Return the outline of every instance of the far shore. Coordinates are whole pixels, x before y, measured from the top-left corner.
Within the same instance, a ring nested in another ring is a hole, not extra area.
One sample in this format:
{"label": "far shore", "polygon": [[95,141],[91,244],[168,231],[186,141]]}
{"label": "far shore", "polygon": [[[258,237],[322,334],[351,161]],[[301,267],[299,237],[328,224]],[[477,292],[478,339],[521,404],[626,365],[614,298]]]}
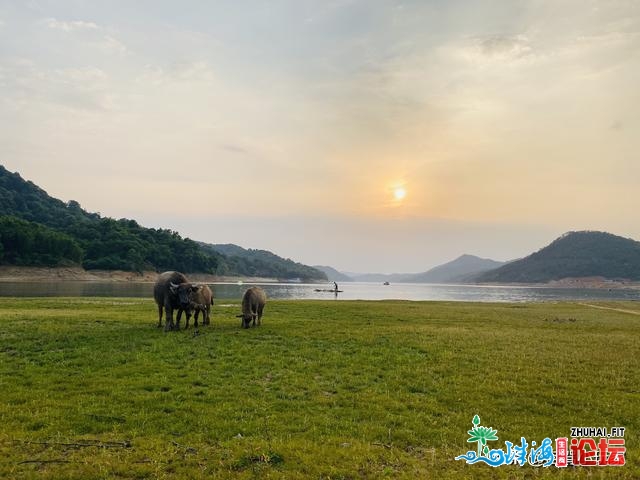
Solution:
{"label": "far shore", "polygon": [[[34,267],[0,266],[0,282],[53,282],[57,281],[66,282],[123,282],[154,283],[159,273],[152,271],[146,271],[141,273],[117,270],[113,271],[101,270],[87,270],[77,267],[60,267],[56,268]],[[469,283],[460,285],[481,286],[535,287],[558,288],[593,289],[633,289],[640,290],[640,283],[626,280],[612,280],[601,277],[566,278],[545,283]],[[241,282],[264,283],[279,283],[287,280],[263,277],[222,276],[198,273],[189,273],[188,277],[191,281],[207,283],[234,283]],[[327,283],[322,281],[308,283]]]}

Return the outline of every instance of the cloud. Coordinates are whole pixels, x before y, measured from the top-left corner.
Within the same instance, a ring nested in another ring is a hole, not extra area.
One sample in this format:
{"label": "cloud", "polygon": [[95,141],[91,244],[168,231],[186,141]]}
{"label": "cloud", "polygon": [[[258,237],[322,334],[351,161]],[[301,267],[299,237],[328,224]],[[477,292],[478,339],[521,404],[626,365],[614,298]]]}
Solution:
{"label": "cloud", "polygon": [[615,131],[622,131],[624,128],[624,123],[619,120],[615,120],[614,122],[610,124],[609,129]]}
{"label": "cloud", "polygon": [[175,62],[167,66],[149,65],[145,65],[141,74],[136,78],[136,82],[142,85],[152,85],[156,86],[176,84],[205,83],[214,81],[216,77],[212,67],[207,61],[201,60],[190,62]]}
{"label": "cloud", "polygon": [[220,148],[225,151],[238,154],[245,154],[249,153],[247,149],[239,145],[233,144],[222,144],[221,143]]}
{"label": "cloud", "polygon": [[471,63],[480,64],[494,62],[515,62],[532,59],[536,53],[530,39],[524,35],[520,34],[518,35],[489,35],[472,37],[468,39],[460,46],[456,49],[459,56]]}
{"label": "cloud", "polygon": [[129,51],[125,44],[120,41],[112,36],[107,35],[99,42],[97,42],[97,46],[107,53],[110,54],[116,54],[123,55],[129,53]]}
{"label": "cloud", "polygon": [[533,50],[526,36],[520,35],[515,36],[493,35],[486,37],[476,39],[476,46],[483,55],[491,58],[514,59],[520,58],[526,56],[531,55]]}
{"label": "cloud", "polygon": [[98,49],[107,54],[112,55],[124,55],[129,53],[129,50],[125,44],[114,36],[110,30],[99,25],[93,22],[79,20],[71,21],[64,21],[53,18],[49,18],[43,21],[49,29],[56,30],[71,34],[81,35],[84,40],[83,44]]}
{"label": "cloud", "polygon": [[85,111],[110,109],[113,105],[113,99],[110,90],[110,79],[104,71],[95,67],[85,67],[50,69],[43,68],[26,59],[20,59],[0,65],[0,84],[10,95],[11,103],[14,107],[25,112],[35,112],[48,105],[58,105],[75,110]]}
{"label": "cloud", "polygon": [[45,20],[46,25],[50,28],[64,31],[69,32],[79,30],[96,30],[100,28],[98,25],[92,22],[88,22],[79,20],[73,21],[61,21],[54,18],[50,18]]}

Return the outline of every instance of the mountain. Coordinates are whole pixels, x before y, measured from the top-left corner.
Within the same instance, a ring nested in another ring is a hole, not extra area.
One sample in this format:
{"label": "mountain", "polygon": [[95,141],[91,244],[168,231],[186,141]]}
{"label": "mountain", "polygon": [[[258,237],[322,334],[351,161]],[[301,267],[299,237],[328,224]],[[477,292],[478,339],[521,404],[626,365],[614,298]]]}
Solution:
{"label": "mountain", "polygon": [[404,282],[406,277],[411,274],[399,273],[386,274],[376,273],[349,273],[349,275],[354,281],[359,282]]}
{"label": "mountain", "polygon": [[608,233],[595,231],[567,232],[547,246],[528,256],[477,276],[474,281],[481,282],[537,283],[568,278],[591,277],[595,276],[613,279],[640,280],[640,242]]}
{"label": "mountain", "polygon": [[219,253],[228,256],[242,256],[248,251],[244,248],[234,244],[208,244],[203,242],[199,242],[202,246],[209,247],[213,249]]}
{"label": "mountain", "polygon": [[350,282],[355,281],[351,277],[329,266],[324,266],[314,265],[314,268],[323,272],[326,274],[328,280],[332,282]]}
{"label": "mountain", "polygon": [[466,283],[473,280],[474,276],[480,273],[499,267],[505,263],[466,254],[465,254],[452,261],[435,267],[425,272],[412,274],[408,273],[378,274],[380,273],[358,273],[342,272],[351,278],[351,281],[366,282],[414,283]]}
{"label": "mountain", "polygon": [[464,254],[454,260],[435,267],[423,273],[409,275],[402,281],[410,283],[464,283],[468,281],[473,277],[483,272],[495,269],[506,263],[482,258],[472,255]]}
{"label": "mountain", "polygon": [[272,277],[291,280],[296,279],[305,281],[322,280],[326,280],[326,275],[321,271],[315,268],[294,261],[288,258],[283,258],[269,251],[256,249],[246,249],[234,244],[208,244],[199,242],[201,246],[205,251],[212,252],[216,252],[225,256],[225,260],[231,270],[245,272],[245,274],[256,277]]}
{"label": "mountain", "polygon": [[207,248],[188,238],[183,238],[176,231],[141,227],[135,220],[123,219],[116,220],[85,211],[77,201],[72,200],[66,203],[51,197],[42,189],[33,183],[25,180],[17,173],[11,173],[0,165],[0,264],[43,266],[80,265],[86,269],[138,271],[149,270],[179,270],[187,273],[196,272],[224,275],[252,276],[258,271],[261,276],[285,279],[303,278],[310,280],[327,280],[323,273],[312,268],[264,252],[259,263],[240,260],[234,254],[228,257],[211,248]]}

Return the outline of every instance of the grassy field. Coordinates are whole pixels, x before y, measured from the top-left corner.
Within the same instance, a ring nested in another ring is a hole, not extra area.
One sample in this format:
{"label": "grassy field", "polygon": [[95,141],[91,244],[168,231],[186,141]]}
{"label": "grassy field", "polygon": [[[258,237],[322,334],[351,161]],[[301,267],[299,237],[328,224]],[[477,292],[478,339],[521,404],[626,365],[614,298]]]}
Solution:
{"label": "grassy field", "polygon": [[[261,328],[239,329],[238,304],[215,305],[210,328],[167,333],[156,328],[155,308],[151,300],[82,298],[28,299],[3,298],[0,305],[0,478],[69,479],[118,478],[313,478],[640,478],[640,319],[638,302],[612,302],[597,304],[617,311],[576,304],[480,304],[433,302],[397,302],[269,301]],[[474,414],[481,416],[482,424],[497,429],[499,441],[489,443],[492,448],[504,447],[504,442],[569,436],[571,426],[626,426],[627,465],[620,467],[556,468],[468,465],[453,458],[476,447],[466,442]]]}

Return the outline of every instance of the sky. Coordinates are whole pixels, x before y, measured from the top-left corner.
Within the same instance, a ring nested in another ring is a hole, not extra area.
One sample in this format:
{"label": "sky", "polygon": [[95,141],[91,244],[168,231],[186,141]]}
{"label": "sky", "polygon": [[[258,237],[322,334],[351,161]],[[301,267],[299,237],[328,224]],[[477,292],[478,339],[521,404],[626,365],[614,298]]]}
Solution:
{"label": "sky", "polygon": [[640,240],[640,87],[640,2],[633,0],[380,1],[376,0],[170,1],[0,0],[0,163],[64,201],[77,200],[86,210],[117,218],[133,218],[146,227],[169,228],[196,240],[265,249],[307,264],[329,265],[350,272],[421,272],[466,253],[502,261],[525,256],[570,230],[602,230]]}

